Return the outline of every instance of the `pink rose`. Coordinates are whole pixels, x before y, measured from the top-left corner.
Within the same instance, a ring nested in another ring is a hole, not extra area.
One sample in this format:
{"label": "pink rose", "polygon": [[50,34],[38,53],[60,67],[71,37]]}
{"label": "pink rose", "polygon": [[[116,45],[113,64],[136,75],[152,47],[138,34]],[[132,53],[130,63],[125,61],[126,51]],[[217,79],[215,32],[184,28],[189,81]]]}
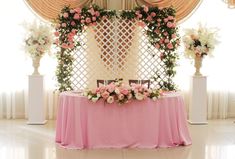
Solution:
{"label": "pink rose", "polygon": [[146,26],[144,22],[140,21],[137,23],[137,24],[142,27],[145,27]]}
{"label": "pink rose", "polygon": [[155,46],[158,50],[160,47],[161,46],[157,43],[156,42]]}
{"label": "pink rose", "polygon": [[73,47],[74,49],[74,43],[71,43],[68,47],[72,49]]}
{"label": "pink rose", "polygon": [[68,16],[69,16],[67,12],[66,11],[63,15],[64,18],[68,18]]}
{"label": "pink rose", "polygon": [[71,33],[72,32],[75,36],[77,32],[77,30],[76,29],[72,29]]}
{"label": "pink rose", "polygon": [[55,34],[54,35],[57,37],[59,36],[59,32],[57,31],[53,33]]}
{"label": "pink rose", "polygon": [[86,23],[90,23],[91,21],[92,20],[88,17],[85,19]]}
{"label": "pink rose", "polygon": [[95,26],[98,24],[95,22],[93,22],[92,25]]}
{"label": "pink rose", "polygon": [[173,49],[173,47],[172,43],[168,43],[167,46],[168,49]]}
{"label": "pink rose", "polygon": [[172,27],[172,23],[171,22],[167,22],[167,27],[170,28]]}
{"label": "pink rose", "polygon": [[166,32],[162,33],[166,36],[169,34]]}
{"label": "pink rose", "polygon": [[151,12],[150,16],[151,15],[153,17],[157,16],[156,15],[156,13],[155,12]]}
{"label": "pink rose", "polygon": [[80,15],[76,13],[73,18],[77,20],[80,19]]}
{"label": "pink rose", "polygon": [[96,21],[96,17],[92,17],[92,21]]}
{"label": "pink rose", "polygon": [[160,20],[158,17],[157,22],[161,22],[161,18]]}
{"label": "pink rose", "polygon": [[149,10],[150,9],[146,6],[144,6],[144,11],[147,13]]}
{"label": "pink rose", "polygon": [[95,14],[96,17],[100,16],[100,12],[98,11],[96,11]]}
{"label": "pink rose", "polygon": [[122,88],[120,92],[123,94],[126,95],[129,93],[128,89],[124,89],[126,88],[123,89]]}
{"label": "pink rose", "polygon": [[62,23],[62,27],[66,27],[67,26],[66,23]]}
{"label": "pink rose", "polygon": [[138,14],[137,17],[139,19],[143,18],[142,17],[142,14]]}
{"label": "pink rose", "polygon": [[168,20],[168,18],[164,18],[164,22],[167,22]]}
{"label": "pink rose", "polygon": [[160,30],[159,29],[155,29],[154,32],[158,34],[160,33]]}
{"label": "pink rose", "polygon": [[73,10],[79,14],[81,13],[81,8],[76,8]]}
{"label": "pink rose", "polygon": [[95,15],[95,12],[93,8],[91,8],[87,11],[91,13],[91,15]]}
{"label": "pink rose", "polygon": [[147,19],[147,21],[151,22],[152,21],[152,17],[150,16],[148,16]]}
{"label": "pink rose", "polygon": [[172,16],[168,16],[168,17],[169,20],[173,20],[175,18]]}
{"label": "pink rose", "polygon": [[171,36],[173,39],[177,37],[176,36],[175,34],[171,34],[173,35]]}
{"label": "pink rose", "polygon": [[73,20],[71,23],[72,26],[75,26],[76,24]]}
{"label": "pink rose", "polygon": [[62,46],[62,48],[66,48],[64,49],[68,48],[68,45],[65,43],[63,43]]}
{"label": "pink rose", "polygon": [[106,91],[102,93],[101,96],[105,99],[107,99],[109,96],[109,92]]}
{"label": "pink rose", "polygon": [[169,43],[169,39],[165,39],[164,41],[165,43]]}
{"label": "pink rose", "polygon": [[85,20],[81,20],[81,23],[85,23]]}
{"label": "pink rose", "polygon": [[107,103],[112,104],[114,101],[114,97],[113,96],[109,96],[107,99]]}

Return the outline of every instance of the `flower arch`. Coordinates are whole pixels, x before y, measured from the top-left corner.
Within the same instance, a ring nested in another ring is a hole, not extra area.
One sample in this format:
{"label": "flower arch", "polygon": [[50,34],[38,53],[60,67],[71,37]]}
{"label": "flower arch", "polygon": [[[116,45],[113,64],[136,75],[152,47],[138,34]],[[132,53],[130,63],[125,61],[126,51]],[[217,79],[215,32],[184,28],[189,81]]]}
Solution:
{"label": "flower arch", "polygon": [[[65,6],[56,20],[56,29],[55,36],[57,36],[56,42],[55,42],[58,48],[58,55],[57,53],[58,62],[56,74],[59,87],[58,89],[61,91],[72,90],[71,83],[70,79],[72,75],[72,70],[73,58],[71,52],[75,49],[80,45],[79,41],[74,39],[77,39],[78,33],[82,33],[85,29],[85,27],[91,26],[95,26],[97,23],[106,18],[111,19],[115,17],[124,19],[133,20],[139,20],[138,24],[146,28],[146,32],[149,42],[161,52],[161,59],[165,66],[165,72],[168,78],[159,84],[162,89],[171,90],[175,90],[176,88],[174,83],[172,79],[176,73],[175,71],[176,61],[178,57],[176,53],[176,50],[179,45],[179,38],[178,29],[176,26],[175,11],[172,7],[168,8],[149,7],[145,6],[135,8],[134,10],[122,11],[119,17],[115,11],[110,11],[102,9],[96,5],[93,5],[89,7],[79,8],[70,8],[69,6]],[[156,73],[153,79],[159,78],[159,75]]]}

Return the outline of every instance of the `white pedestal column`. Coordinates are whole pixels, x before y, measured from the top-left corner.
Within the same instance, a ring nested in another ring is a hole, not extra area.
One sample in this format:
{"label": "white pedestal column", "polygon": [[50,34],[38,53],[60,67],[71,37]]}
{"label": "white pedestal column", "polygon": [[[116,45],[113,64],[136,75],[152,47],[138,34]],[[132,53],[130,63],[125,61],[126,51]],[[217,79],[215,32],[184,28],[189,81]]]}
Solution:
{"label": "white pedestal column", "polygon": [[207,124],[207,77],[205,76],[192,76],[191,79],[190,87],[189,112],[189,123],[192,124]]}
{"label": "white pedestal column", "polygon": [[28,120],[27,124],[44,124],[48,121],[45,120],[45,109],[44,90],[44,77],[41,75],[30,75],[29,77],[29,81],[28,100]]}

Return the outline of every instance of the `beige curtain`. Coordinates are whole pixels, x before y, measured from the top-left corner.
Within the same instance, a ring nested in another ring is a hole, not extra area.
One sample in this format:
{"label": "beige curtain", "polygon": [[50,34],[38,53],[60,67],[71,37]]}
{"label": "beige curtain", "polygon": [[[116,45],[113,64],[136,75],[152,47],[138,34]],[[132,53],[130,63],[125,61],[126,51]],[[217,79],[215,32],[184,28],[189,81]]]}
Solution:
{"label": "beige curtain", "polygon": [[235,0],[222,0],[226,3],[227,3],[229,8],[235,8]]}
{"label": "beige curtain", "polygon": [[178,22],[189,16],[195,9],[201,1],[202,0],[136,0],[136,4],[139,5],[155,6],[162,7],[168,7],[173,6],[176,10],[176,18]]}
{"label": "beige curtain", "polygon": [[47,20],[51,20],[56,19],[61,10],[65,5],[68,5],[72,7],[77,7],[91,4],[92,2],[92,0],[25,0],[25,1],[36,13],[42,17]]}

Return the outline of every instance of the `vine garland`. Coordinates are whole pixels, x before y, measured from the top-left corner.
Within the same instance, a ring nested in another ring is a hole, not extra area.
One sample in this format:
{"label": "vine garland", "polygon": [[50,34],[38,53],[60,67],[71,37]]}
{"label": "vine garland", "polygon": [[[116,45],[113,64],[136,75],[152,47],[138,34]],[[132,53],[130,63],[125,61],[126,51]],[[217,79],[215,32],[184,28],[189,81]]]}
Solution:
{"label": "vine garland", "polygon": [[[71,83],[72,70],[73,58],[71,52],[76,49],[80,45],[79,41],[75,41],[76,37],[85,30],[85,27],[90,26],[95,26],[99,22],[104,19],[111,19],[115,17],[125,19],[132,20],[139,20],[139,25],[146,27],[146,34],[149,40],[149,42],[161,52],[160,56],[165,66],[165,70],[167,77],[162,83],[159,83],[161,89],[170,90],[175,90],[176,88],[174,83],[172,79],[176,73],[175,69],[177,57],[176,50],[180,42],[179,38],[178,29],[176,26],[175,15],[175,11],[172,7],[166,8],[150,7],[144,6],[140,7],[136,7],[134,10],[122,11],[119,17],[117,15],[115,11],[108,11],[100,8],[96,5],[93,5],[89,7],[79,8],[70,8],[69,6],[65,6],[56,20],[56,29],[55,36],[57,36],[56,42],[55,42],[58,48],[58,52],[57,56],[58,62],[56,73],[59,91],[63,91],[72,90]],[[155,81],[161,76],[156,72],[153,78]]]}

